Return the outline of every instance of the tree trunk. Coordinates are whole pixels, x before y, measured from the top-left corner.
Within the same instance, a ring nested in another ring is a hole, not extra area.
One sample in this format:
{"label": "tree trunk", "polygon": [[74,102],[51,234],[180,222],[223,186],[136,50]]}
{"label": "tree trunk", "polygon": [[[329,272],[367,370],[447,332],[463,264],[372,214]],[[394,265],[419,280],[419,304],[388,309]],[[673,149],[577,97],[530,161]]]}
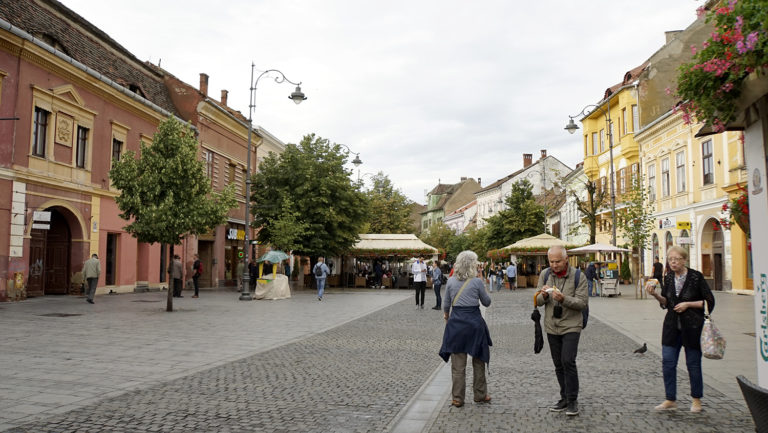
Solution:
{"label": "tree trunk", "polygon": [[173,285],[174,283],[171,272],[173,265],[174,246],[175,245],[171,244],[169,250],[169,258],[168,277],[169,275],[168,282],[169,282],[168,287],[167,301],[166,312],[173,312]]}

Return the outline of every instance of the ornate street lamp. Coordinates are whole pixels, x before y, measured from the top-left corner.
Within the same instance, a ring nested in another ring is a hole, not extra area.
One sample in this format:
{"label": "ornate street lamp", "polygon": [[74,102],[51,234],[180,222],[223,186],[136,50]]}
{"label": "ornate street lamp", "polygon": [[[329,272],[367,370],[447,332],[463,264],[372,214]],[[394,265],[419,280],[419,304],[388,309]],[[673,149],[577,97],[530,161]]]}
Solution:
{"label": "ornate street lamp", "polygon": [[361,159],[359,157],[359,153],[354,152],[353,150],[346,145],[341,143],[337,143],[342,146],[343,146],[351,153],[355,154],[355,158],[351,161],[354,166],[358,169],[358,183],[360,180],[360,171],[359,166],[363,163]]}
{"label": "ornate street lamp", "polygon": [[246,170],[245,216],[244,220],[245,228],[245,247],[244,254],[245,266],[243,274],[243,285],[239,299],[244,301],[253,299],[250,292],[250,273],[248,268],[250,252],[251,247],[249,234],[250,230],[249,224],[250,208],[251,164],[252,154],[251,155],[252,143],[252,116],[255,106],[256,91],[259,80],[264,76],[273,72],[280,75],[273,79],[278,84],[286,82],[296,86],[295,90],[288,98],[298,105],[307,98],[301,90],[300,86],[302,82],[296,83],[288,79],[281,71],[274,69],[269,69],[263,72],[254,80],[254,72],[255,66],[252,62],[251,71],[249,103],[248,136]]}
{"label": "ornate street lamp", "polygon": [[611,215],[612,221],[612,245],[616,246],[617,239],[616,232],[615,190],[614,180],[615,182],[613,151],[612,128],[612,121],[610,117],[610,101],[608,100],[605,104],[608,108],[603,108],[603,104],[597,105],[588,105],[575,115],[569,115],[569,123],[563,128],[573,135],[580,127],[574,123],[573,117],[590,114],[596,110],[605,116],[606,120],[609,149],[610,169]]}

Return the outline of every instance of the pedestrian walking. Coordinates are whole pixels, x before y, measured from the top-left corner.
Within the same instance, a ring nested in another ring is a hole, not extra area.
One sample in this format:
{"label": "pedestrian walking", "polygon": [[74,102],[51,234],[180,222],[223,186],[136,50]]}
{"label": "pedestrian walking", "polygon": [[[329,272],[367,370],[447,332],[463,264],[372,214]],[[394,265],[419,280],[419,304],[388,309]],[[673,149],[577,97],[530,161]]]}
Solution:
{"label": "pedestrian walking", "polygon": [[441,300],[442,272],[438,265],[437,260],[433,265],[431,273],[433,285],[434,290],[436,298],[436,305],[432,308],[435,310],[439,310],[441,307]]}
{"label": "pedestrian walking", "polygon": [[515,263],[513,262],[512,261],[506,269],[507,278],[509,282],[510,290],[516,290],[516,285],[517,267]]}
{"label": "pedestrian walking", "polygon": [[89,303],[94,304],[94,298],[101,269],[100,263],[98,259],[98,255],[94,253],[91,258],[85,261],[82,271],[84,279],[86,279],[87,285],[86,301]]}
{"label": "pedestrian walking", "polygon": [[473,376],[473,398],[476,403],[487,403],[492,400],[487,391],[486,366],[490,360],[490,348],[492,342],[489,330],[478,305],[490,306],[491,299],[481,278],[477,278],[477,255],[471,251],[463,251],[457,257],[454,267],[455,275],[448,280],[442,306],[446,323],[442,344],[439,354],[445,362],[451,361],[452,383],[452,405],[459,408],[464,404],[466,388],[466,373],[467,355],[472,356]]}
{"label": "pedestrian walking", "polygon": [[652,278],[656,279],[656,280],[660,285],[663,281],[664,277],[664,265],[661,264],[658,256],[655,256],[653,266]]}
{"label": "pedestrian walking", "polygon": [[315,265],[313,269],[313,274],[315,275],[317,287],[318,301],[322,301],[324,293],[325,285],[327,276],[330,274],[330,270],[324,262],[324,257],[318,257],[318,261]]}
{"label": "pedestrian walking", "polygon": [[504,273],[502,270],[500,265],[496,265],[495,273],[496,275],[496,291],[501,291],[504,280]]}
{"label": "pedestrian walking", "polygon": [[497,274],[495,269],[493,266],[489,266],[488,271],[488,276],[489,290],[490,292],[494,291],[494,290],[496,283],[496,278]]}
{"label": "pedestrian walking", "polygon": [[201,274],[202,276],[203,271],[203,267],[198,254],[194,254],[193,271],[193,278],[192,276],[194,287],[194,293],[193,298],[199,298],[199,278]]}
{"label": "pedestrian walking", "polygon": [[255,291],[256,286],[258,277],[258,265],[252,260],[251,260],[248,267],[249,279],[249,291]]}
{"label": "pedestrian walking", "polygon": [[588,303],[586,278],[577,278],[577,270],[568,264],[567,253],[563,246],[551,246],[547,254],[550,267],[542,271],[539,278],[536,300],[537,306],[545,305],[545,315],[544,324],[551,355],[560,389],[560,400],[549,410],[555,412],[565,411],[567,416],[575,416],[579,414],[578,401],[579,381],[576,360],[580,335],[585,321],[581,311],[587,308]]}
{"label": "pedestrian walking", "polygon": [[237,287],[239,291],[242,291],[243,285],[243,277],[245,270],[245,266],[244,259],[239,259],[237,263],[236,268]]}
{"label": "pedestrian walking", "polygon": [[666,400],[654,408],[661,411],[677,409],[676,399],[677,383],[676,379],[677,365],[681,348],[685,348],[686,364],[689,376],[692,401],[690,412],[702,412],[703,380],[701,360],[702,356],[700,342],[705,316],[705,303],[710,312],[715,308],[715,299],[701,272],[691,269],[687,267],[688,252],[683,247],[673,246],[667,250],[667,261],[671,271],[664,277],[660,294],[656,290],[655,284],[649,282],[646,286],[646,291],[657,300],[662,308],[667,310],[662,327],[662,367]]}
{"label": "pedestrian walking", "polygon": [[416,309],[424,309],[424,303],[427,274],[427,268],[422,256],[419,256],[416,261],[412,265],[412,269],[415,291]]}
{"label": "pedestrian walking", "polygon": [[169,268],[169,273],[170,273],[173,286],[173,297],[182,297],[182,290],[183,266],[180,259],[180,256],[175,254]]}
{"label": "pedestrian walking", "polygon": [[594,287],[594,283],[597,278],[597,271],[596,266],[594,262],[590,262],[587,267],[585,272],[585,276],[587,280],[588,288],[588,296],[595,296],[593,288]]}

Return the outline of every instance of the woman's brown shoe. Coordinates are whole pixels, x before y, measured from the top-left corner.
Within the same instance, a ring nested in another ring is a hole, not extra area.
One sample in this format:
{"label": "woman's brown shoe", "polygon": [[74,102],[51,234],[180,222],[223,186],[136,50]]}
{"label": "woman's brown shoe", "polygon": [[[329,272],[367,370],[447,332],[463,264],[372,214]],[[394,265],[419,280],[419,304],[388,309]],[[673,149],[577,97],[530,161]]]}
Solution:
{"label": "woman's brown shoe", "polygon": [[487,395],[485,397],[479,400],[476,399],[475,402],[478,403],[489,403],[491,400],[491,396]]}
{"label": "woman's brown shoe", "polygon": [[677,409],[677,405],[675,401],[666,400],[659,405],[655,407],[655,410],[660,411],[664,411],[675,410]]}
{"label": "woman's brown shoe", "polygon": [[452,401],[451,405],[457,407],[462,407],[464,405],[463,401],[457,400],[452,400]]}

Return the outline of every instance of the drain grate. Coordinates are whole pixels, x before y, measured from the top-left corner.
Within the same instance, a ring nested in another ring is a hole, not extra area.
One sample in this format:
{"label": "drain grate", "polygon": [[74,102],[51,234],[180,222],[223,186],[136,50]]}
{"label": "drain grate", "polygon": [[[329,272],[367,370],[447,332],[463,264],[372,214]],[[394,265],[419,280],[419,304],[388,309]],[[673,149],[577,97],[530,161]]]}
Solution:
{"label": "drain grate", "polygon": [[146,300],[143,299],[139,300],[134,300],[130,302],[143,302],[150,303],[161,302],[161,300]]}
{"label": "drain grate", "polygon": [[50,313],[46,314],[42,314],[38,316],[45,317],[67,317],[80,316],[83,314],[75,313]]}

